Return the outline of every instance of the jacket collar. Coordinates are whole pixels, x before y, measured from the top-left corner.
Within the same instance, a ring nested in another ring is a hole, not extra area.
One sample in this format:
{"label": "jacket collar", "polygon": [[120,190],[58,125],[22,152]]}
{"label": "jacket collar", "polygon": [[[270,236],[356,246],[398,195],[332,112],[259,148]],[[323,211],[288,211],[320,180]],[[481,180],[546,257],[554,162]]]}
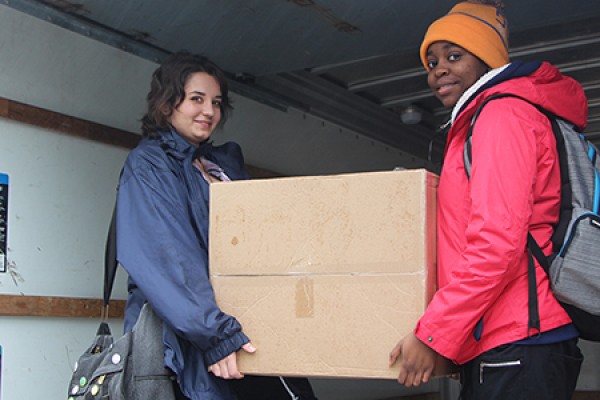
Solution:
{"label": "jacket collar", "polygon": [[165,131],[158,133],[158,138],[161,148],[168,154],[178,159],[182,160],[190,156],[194,159],[211,153],[213,148],[212,142],[208,140],[202,143],[197,147],[193,145],[186,140],[179,134],[173,128],[168,131]]}
{"label": "jacket collar", "polygon": [[516,61],[492,70],[485,74],[467,90],[462,95],[453,109],[449,123],[453,124],[457,117],[475,97],[484,91],[502,82],[512,79],[525,76],[529,76],[541,66],[541,62],[526,62]]}

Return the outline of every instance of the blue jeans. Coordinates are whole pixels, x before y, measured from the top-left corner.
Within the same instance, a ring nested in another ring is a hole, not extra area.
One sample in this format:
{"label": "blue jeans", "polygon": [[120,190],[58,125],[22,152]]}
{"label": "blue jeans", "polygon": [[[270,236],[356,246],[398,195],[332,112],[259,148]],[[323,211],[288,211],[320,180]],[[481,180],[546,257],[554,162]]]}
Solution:
{"label": "blue jeans", "polygon": [[577,345],[577,338],[566,341],[542,345],[523,345],[511,344],[503,345],[484,353],[473,360],[461,366],[461,389],[460,400],[528,400],[532,399],[541,400],[570,400],[575,389],[583,357]]}

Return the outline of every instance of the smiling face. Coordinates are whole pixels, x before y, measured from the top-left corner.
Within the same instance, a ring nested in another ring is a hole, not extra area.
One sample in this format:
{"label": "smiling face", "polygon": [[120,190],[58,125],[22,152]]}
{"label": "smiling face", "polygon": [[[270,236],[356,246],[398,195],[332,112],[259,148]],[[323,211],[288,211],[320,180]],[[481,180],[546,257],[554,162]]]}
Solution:
{"label": "smiling face", "polygon": [[168,121],[181,136],[193,145],[198,146],[203,142],[209,138],[221,119],[221,106],[222,96],[220,86],[216,78],[204,72],[197,72],[190,75],[184,87],[184,97],[180,103],[172,112]]}
{"label": "smiling face", "polygon": [[427,81],[429,86],[436,96],[442,103],[445,108],[453,107],[458,101],[463,93],[470,87],[483,75],[488,71],[488,67],[478,58],[463,48],[450,42],[440,41],[434,43],[427,49],[427,62],[429,69],[428,77]]}

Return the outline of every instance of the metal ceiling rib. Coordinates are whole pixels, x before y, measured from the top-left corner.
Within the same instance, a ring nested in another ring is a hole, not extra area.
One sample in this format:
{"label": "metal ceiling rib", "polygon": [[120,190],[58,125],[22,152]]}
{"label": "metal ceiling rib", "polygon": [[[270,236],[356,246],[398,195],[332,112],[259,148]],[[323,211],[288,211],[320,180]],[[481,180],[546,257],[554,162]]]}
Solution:
{"label": "metal ceiling rib", "polygon": [[390,73],[379,76],[374,76],[359,80],[355,82],[348,82],[347,88],[349,91],[354,92],[365,90],[375,86],[384,85],[400,81],[417,77],[421,78],[426,75],[423,68],[416,68],[407,70],[396,73]]}
{"label": "metal ceiling rib", "polygon": [[[444,141],[439,128],[449,114],[432,95],[426,84],[426,74],[420,63],[418,52],[419,43],[428,23],[443,14],[457,0],[425,0],[399,6],[397,0],[287,0],[232,0],[227,2],[175,0],[80,0],[76,3],[68,0],[3,0],[6,5],[150,60],[159,61],[170,52],[185,48],[208,55],[228,71],[233,91],[281,110],[291,107],[307,112],[413,155],[427,166],[440,161]],[[600,146],[600,2],[585,0],[530,0],[506,5],[511,28],[511,58],[548,60],[582,83],[589,100],[589,122],[586,135]],[[408,106],[419,109],[424,117],[417,125],[405,125],[400,114]]]}
{"label": "metal ceiling rib", "polygon": [[[408,147],[411,153],[416,154],[429,145],[429,137],[425,136],[423,131],[409,127],[403,135],[398,134],[397,127],[402,123],[399,115],[382,108],[370,101],[358,96],[349,96],[346,90],[328,81],[316,79],[314,75],[308,72],[295,72],[297,73],[282,74],[257,80],[257,85],[276,92],[285,93],[292,98],[304,104],[307,110],[316,115],[343,126],[350,126],[361,131],[371,131],[370,137],[399,148]],[[427,156],[425,152],[420,152],[421,157]]]}
{"label": "metal ceiling rib", "polygon": [[133,40],[122,33],[104,26],[82,16],[71,14],[46,4],[44,2],[31,0],[4,0],[4,4],[19,11],[57,25],[82,35],[99,41],[149,60],[158,62],[170,53],[167,50],[156,47],[148,43],[135,40]]}

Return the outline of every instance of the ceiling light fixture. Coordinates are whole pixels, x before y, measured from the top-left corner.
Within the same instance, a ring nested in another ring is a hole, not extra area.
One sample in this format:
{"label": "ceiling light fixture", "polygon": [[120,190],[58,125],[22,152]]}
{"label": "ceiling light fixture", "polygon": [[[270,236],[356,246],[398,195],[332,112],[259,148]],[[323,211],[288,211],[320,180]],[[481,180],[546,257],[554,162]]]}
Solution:
{"label": "ceiling light fixture", "polygon": [[417,124],[421,121],[422,117],[422,113],[420,109],[412,104],[410,104],[404,108],[401,113],[401,119],[404,124]]}

